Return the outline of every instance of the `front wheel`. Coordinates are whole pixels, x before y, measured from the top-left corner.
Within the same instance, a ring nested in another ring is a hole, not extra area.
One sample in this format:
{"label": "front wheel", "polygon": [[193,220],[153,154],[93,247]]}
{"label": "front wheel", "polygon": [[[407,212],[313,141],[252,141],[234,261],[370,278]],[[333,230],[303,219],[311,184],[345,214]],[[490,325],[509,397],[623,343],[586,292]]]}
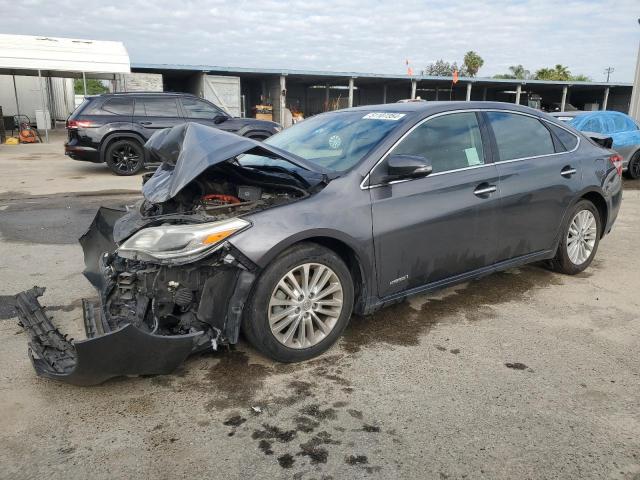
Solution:
{"label": "front wheel", "polygon": [[574,206],[569,215],[563,233],[563,237],[560,243],[555,257],[551,262],[552,269],[557,272],[572,275],[582,272],[589,266],[596,254],[602,230],[600,215],[594,204],[587,200],[581,200]]}
{"label": "front wheel", "polygon": [[351,274],[343,261],[331,250],[313,243],[303,243],[290,248],[274,260],[264,271],[258,280],[245,310],[243,328],[246,337],[253,346],[268,357],[281,362],[296,362],[312,358],[326,351],[340,336],[348,324],[353,309],[354,289]]}
{"label": "front wheel", "polygon": [[133,175],[139,173],[144,167],[144,151],[140,143],[134,140],[126,139],[118,140],[109,145],[106,152],[106,162],[108,166],[116,175],[127,176]]}

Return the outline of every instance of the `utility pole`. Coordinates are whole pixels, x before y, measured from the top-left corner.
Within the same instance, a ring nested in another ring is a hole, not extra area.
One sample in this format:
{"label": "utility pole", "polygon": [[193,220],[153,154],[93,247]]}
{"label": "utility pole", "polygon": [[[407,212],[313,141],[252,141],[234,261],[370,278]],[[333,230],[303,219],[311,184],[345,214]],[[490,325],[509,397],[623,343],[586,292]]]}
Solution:
{"label": "utility pole", "polygon": [[607,76],[606,78],[606,82],[609,83],[610,75],[610,74],[614,72],[616,70],[612,67],[608,67],[604,70],[604,74],[605,72]]}

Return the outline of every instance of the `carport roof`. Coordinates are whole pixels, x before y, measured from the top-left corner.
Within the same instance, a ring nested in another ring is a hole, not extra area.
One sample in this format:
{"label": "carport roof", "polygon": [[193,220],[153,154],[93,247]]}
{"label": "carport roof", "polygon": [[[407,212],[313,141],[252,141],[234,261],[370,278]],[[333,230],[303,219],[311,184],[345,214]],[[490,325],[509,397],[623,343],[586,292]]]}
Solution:
{"label": "carport roof", "polygon": [[76,77],[83,72],[94,78],[99,77],[111,78],[116,73],[130,73],[130,62],[128,54],[122,42],[36,36],[0,34],[0,74],[19,75],[38,75],[39,70],[44,76],[69,77]]}
{"label": "carport roof", "polygon": [[[427,81],[451,83],[453,77],[441,77],[422,75],[417,75],[410,77],[406,75],[353,72],[320,71],[288,69],[268,69],[237,67],[226,67],[206,65],[154,64],[138,63],[131,64],[133,71],[141,71],[159,73],[166,71],[200,72],[214,75],[219,74],[233,74],[248,77],[278,76],[284,75],[294,80],[303,80],[307,82],[324,82],[333,83],[337,80],[353,78],[365,82],[385,80],[392,82],[399,81],[406,82],[412,78],[418,81]],[[588,87],[632,87],[633,83],[623,82],[592,82],[503,79],[476,77],[460,77],[458,83],[468,83],[481,84],[488,87],[503,87],[511,85],[531,85],[555,87],[565,85],[575,87],[583,86]]]}

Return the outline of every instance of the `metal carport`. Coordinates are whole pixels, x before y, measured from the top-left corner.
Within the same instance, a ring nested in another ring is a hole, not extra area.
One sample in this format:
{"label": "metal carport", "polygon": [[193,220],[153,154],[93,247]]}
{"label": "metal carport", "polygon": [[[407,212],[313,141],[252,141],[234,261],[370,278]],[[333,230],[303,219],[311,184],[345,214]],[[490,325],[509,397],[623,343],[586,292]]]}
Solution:
{"label": "metal carport", "polygon": [[[86,93],[86,78],[112,80],[116,74],[130,73],[130,59],[122,42],[36,36],[0,34],[0,75],[13,75],[15,101],[18,106],[18,96],[15,87],[15,75],[38,76],[43,113],[49,110],[42,84],[42,77],[83,78]],[[45,135],[48,142],[48,126],[45,121]]]}

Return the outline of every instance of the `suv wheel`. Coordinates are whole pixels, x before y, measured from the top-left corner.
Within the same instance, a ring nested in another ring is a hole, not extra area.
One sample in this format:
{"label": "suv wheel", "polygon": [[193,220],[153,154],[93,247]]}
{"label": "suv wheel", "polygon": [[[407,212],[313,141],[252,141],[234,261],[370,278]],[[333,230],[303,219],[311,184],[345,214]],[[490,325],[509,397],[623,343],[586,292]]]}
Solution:
{"label": "suv wheel", "polygon": [[108,147],[106,153],[106,162],[109,167],[115,174],[125,176],[133,175],[141,171],[144,166],[144,151],[139,142],[129,139],[113,141]]}
{"label": "suv wheel", "polygon": [[250,343],[268,357],[281,362],[293,362],[306,360],[325,352],[338,339],[348,324],[353,308],[354,290],[352,278],[347,266],[333,251],[314,243],[302,243],[287,250],[273,261],[264,271],[256,284],[245,310],[243,330]]}
{"label": "suv wheel", "polygon": [[563,237],[558,248],[555,258],[550,262],[552,270],[565,274],[574,275],[583,271],[590,265],[596,253],[601,235],[602,227],[599,212],[593,203],[587,200],[582,200],[573,207],[568,217],[568,221],[563,230]]}
{"label": "suv wheel", "polygon": [[627,169],[625,173],[625,177],[632,179],[636,179],[640,178],[640,150],[633,155],[628,164]]}

